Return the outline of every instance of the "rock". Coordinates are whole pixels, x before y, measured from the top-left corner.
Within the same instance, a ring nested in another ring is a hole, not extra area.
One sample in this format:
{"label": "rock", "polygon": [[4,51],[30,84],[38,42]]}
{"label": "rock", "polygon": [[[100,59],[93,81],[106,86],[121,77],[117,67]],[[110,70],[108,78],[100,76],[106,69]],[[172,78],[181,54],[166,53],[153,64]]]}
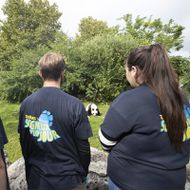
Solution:
{"label": "rock", "polygon": [[89,168],[88,180],[88,184],[87,189],[92,190],[108,190],[107,175],[106,168],[107,170],[107,154],[102,151],[99,150],[91,147],[91,162]]}
{"label": "rock", "polygon": [[8,172],[10,187],[11,190],[27,190],[27,186],[25,178],[25,171],[24,160],[25,159],[21,158],[15,162],[8,167]]}
{"label": "rock", "polygon": [[189,162],[186,166],[187,170],[187,179],[190,184],[190,164]]}
{"label": "rock", "polygon": [[186,183],[185,190],[190,190],[190,183],[187,181]]}
{"label": "rock", "polygon": [[[88,182],[88,189],[91,190],[108,190],[107,180],[106,169],[107,165],[106,159],[107,161],[107,156],[105,153],[94,148],[91,148],[91,163],[89,167]],[[22,158],[11,164],[8,168],[8,173],[10,185],[10,189],[13,190],[27,190],[27,186],[25,178],[25,172],[24,159]]]}
{"label": "rock", "polygon": [[187,175],[186,173],[187,177],[186,175],[187,178],[185,190],[190,190],[190,164],[189,162],[186,166],[187,170]]}
{"label": "rock", "polygon": [[97,173],[101,176],[106,176],[107,174],[106,170],[107,168],[107,155],[106,153],[95,148],[91,147],[91,162],[89,167],[89,171],[91,171]]}

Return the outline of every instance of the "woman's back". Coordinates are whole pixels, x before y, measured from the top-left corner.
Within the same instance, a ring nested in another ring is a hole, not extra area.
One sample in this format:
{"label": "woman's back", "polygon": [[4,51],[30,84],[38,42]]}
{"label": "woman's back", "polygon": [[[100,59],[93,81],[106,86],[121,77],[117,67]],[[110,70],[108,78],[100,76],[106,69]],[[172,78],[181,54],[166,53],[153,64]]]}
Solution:
{"label": "woman's back", "polygon": [[[111,179],[117,179],[117,185],[123,189],[140,189],[148,190],[152,188],[161,190],[168,189],[174,190],[174,189],[178,190],[182,189],[184,185],[185,166],[188,162],[189,158],[190,141],[185,141],[183,144],[181,153],[176,153],[175,147],[171,145],[163,118],[160,113],[159,105],[156,97],[147,85],[142,85],[127,92],[121,94],[113,103],[109,111],[101,128],[103,134],[106,134],[111,137],[117,139],[117,143],[113,148],[109,156],[108,163],[108,174]],[[190,120],[190,112],[188,116]],[[166,181],[171,183],[163,183]]]}

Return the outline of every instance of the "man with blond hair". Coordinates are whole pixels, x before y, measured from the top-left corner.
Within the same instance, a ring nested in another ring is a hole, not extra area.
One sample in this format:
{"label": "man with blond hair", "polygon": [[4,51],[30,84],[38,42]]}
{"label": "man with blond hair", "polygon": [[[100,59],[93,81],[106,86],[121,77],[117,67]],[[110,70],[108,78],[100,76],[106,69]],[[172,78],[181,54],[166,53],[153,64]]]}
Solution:
{"label": "man with blond hair", "polygon": [[91,128],[83,104],[76,98],[66,93],[60,89],[60,86],[64,76],[65,63],[63,58],[61,55],[54,53],[47,53],[40,59],[39,64],[40,69],[39,74],[43,81],[43,87],[25,99],[22,103],[20,108],[19,123],[18,130],[20,134],[20,141],[25,162],[26,172],[26,178],[29,190],[54,190],[85,189],[85,178],[88,172],[88,168],[90,161],[90,148],[88,139],[92,134]]}

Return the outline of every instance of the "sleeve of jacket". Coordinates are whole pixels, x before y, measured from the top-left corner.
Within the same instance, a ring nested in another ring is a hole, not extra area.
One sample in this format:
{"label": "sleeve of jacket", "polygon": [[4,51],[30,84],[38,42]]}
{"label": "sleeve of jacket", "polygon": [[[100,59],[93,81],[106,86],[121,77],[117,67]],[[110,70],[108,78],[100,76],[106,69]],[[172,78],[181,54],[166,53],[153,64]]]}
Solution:
{"label": "sleeve of jacket", "polygon": [[77,138],[76,141],[76,143],[79,154],[81,164],[83,167],[85,172],[85,176],[87,176],[88,172],[88,170],[91,158],[90,148],[90,144],[89,144],[88,140],[82,140]]}

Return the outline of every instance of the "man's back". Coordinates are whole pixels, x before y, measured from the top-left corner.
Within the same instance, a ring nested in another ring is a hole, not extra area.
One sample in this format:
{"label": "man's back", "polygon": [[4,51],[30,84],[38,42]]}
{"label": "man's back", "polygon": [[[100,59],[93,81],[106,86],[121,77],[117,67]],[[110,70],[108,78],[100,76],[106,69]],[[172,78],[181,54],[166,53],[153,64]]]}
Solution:
{"label": "man's back", "polygon": [[91,135],[91,129],[86,114],[84,106],[78,99],[71,96],[62,91],[58,88],[52,87],[44,87],[24,100],[21,106],[19,122],[19,130],[23,156],[24,156],[26,165],[26,175],[27,181],[31,189],[68,189],[79,183],[82,177],[86,175],[80,159],[77,146],[77,139],[87,140]]}

